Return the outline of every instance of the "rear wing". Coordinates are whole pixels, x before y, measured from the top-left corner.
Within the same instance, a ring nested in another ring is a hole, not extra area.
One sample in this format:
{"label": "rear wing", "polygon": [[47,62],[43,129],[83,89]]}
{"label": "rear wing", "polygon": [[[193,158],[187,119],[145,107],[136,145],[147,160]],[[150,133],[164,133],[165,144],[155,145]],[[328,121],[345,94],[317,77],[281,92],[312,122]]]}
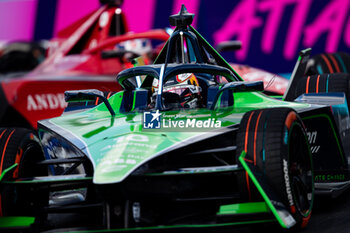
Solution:
{"label": "rear wing", "polygon": [[293,94],[289,91],[291,90],[295,90],[294,86],[296,85],[298,80],[305,75],[306,67],[308,61],[311,53],[311,48],[310,48],[300,51],[298,59],[291,76],[290,79],[288,86],[283,96],[283,100],[287,101],[291,101],[293,100],[292,98]]}

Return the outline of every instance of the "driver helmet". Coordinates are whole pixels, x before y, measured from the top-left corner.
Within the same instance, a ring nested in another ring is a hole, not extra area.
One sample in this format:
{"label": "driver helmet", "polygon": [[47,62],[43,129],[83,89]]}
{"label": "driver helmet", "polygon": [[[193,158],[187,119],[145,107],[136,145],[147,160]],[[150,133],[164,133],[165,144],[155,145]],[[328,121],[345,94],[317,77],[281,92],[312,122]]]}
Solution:
{"label": "driver helmet", "polygon": [[151,42],[149,39],[133,39],[131,40],[127,40],[117,44],[116,47],[117,50],[124,50],[130,52],[131,52],[140,56],[144,54],[150,53],[152,51],[152,47]]}
{"label": "driver helmet", "polygon": [[133,40],[128,40],[120,43],[115,46],[116,51],[126,51],[125,55],[123,57],[125,64],[127,68],[130,68],[134,66],[132,60],[138,64],[139,65],[149,64],[151,63],[151,59],[152,45],[150,40],[148,39],[131,39]]}
{"label": "driver helmet", "polygon": [[[163,95],[164,100],[163,100],[165,104],[180,104],[180,107],[185,108],[194,109],[199,107],[202,105],[201,88],[198,83],[196,76],[192,73],[184,73],[175,76],[175,77],[169,79],[165,84],[163,88],[163,92],[162,97]],[[157,95],[158,83],[158,78],[153,80],[152,88],[154,91],[153,97]]]}

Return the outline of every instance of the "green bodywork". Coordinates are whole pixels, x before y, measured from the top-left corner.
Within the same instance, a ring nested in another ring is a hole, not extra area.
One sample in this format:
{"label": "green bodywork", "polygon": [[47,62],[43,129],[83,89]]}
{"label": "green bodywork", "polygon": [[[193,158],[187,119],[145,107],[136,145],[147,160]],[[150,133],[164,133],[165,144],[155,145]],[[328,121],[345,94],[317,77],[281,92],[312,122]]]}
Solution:
{"label": "green bodywork", "polygon": [[[99,185],[121,183],[141,166],[153,159],[173,150],[198,142],[213,136],[218,136],[233,129],[238,127],[244,114],[249,111],[259,109],[285,107],[300,111],[311,108],[311,104],[282,101],[254,91],[261,90],[248,85],[241,85],[243,80],[210,44],[190,25],[179,25],[174,31],[155,61],[155,65],[132,68],[119,73],[117,79],[124,90],[114,94],[108,100],[100,95],[104,102],[85,111],[71,112],[58,117],[38,122],[38,131],[48,160],[57,158],[66,161],[67,157],[87,157],[91,162],[93,169],[92,177],[87,177],[67,175],[57,175],[53,174],[52,179],[48,178],[30,180],[8,181],[3,182],[20,184],[41,183],[45,185],[64,183],[65,179],[70,181],[89,182]],[[246,172],[263,198],[263,202],[245,203],[220,204],[216,217],[226,217],[230,215],[267,214],[267,218],[259,220],[253,220],[224,223],[219,222],[215,223],[171,226],[161,225],[153,227],[122,229],[116,231],[133,230],[152,230],[174,228],[194,228],[239,225],[243,224],[262,223],[277,221],[283,228],[290,228],[295,224],[295,220],[288,211],[278,206],[264,190],[263,184],[244,160],[245,152],[237,151],[240,155],[239,160],[242,166],[218,166],[209,171],[205,169],[177,171],[167,171],[163,173],[148,173],[143,175],[147,176],[186,175],[190,173],[239,172]],[[209,101],[197,105],[206,107],[190,109],[165,110],[164,96],[162,90],[168,80],[180,74],[204,74],[201,81],[209,75],[207,89],[213,86],[218,89],[214,100],[215,106],[209,106]],[[147,111],[159,111],[163,119],[174,122],[182,121],[185,119],[212,120],[221,122],[220,128],[209,128],[204,130],[186,129],[175,130],[155,129],[145,129],[143,120],[144,112],[139,110],[136,102],[137,90],[148,90],[147,97]],[[221,99],[225,90],[230,90],[233,97],[233,106],[223,106]],[[74,93],[77,102],[84,94],[88,101],[93,94],[86,89],[84,93],[71,91],[71,99]],[[15,225],[26,226],[32,224],[33,218],[25,218],[17,217]],[[144,75],[142,86],[136,85],[129,80],[134,75],[139,82]],[[62,154],[51,156],[55,151],[49,149],[56,146]],[[17,163],[4,171],[0,179],[8,172],[17,167]],[[0,226],[11,227],[12,222],[2,223],[8,219],[3,218]],[[192,17],[183,11],[178,17]],[[153,84],[154,78],[158,79],[157,91]],[[150,107],[152,99],[156,95],[155,105]],[[185,36],[187,59],[185,53],[183,38]],[[99,233],[117,230],[98,230]],[[225,78],[225,81],[216,81],[220,78]],[[177,41],[182,41],[181,47]],[[182,47],[182,55],[179,51]],[[49,137],[53,140],[48,142]]]}
{"label": "green bodywork", "polygon": [[28,217],[10,216],[8,217],[1,217],[0,220],[0,229],[6,229],[9,231],[14,228],[16,229],[21,228],[26,229],[24,228],[28,228],[34,223],[35,219],[34,217]]}
{"label": "green bodywork", "polygon": [[269,213],[269,209],[265,202],[248,202],[246,203],[232,204],[221,206],[219,211],[218,215],[222,215],[241,214],[262,213]]}
{"label": "green bodywork", "polygon": [[[188,130],[163,132],[155,130],[151,131],[143,129],[143,124],[142,119],[143,113],[134,111],[123,113],[119,111],[123,95],[123,90],[108,99],[116,114],[113,118],[103,103],[87,111],[66,115],[48,120],[52,124],[72,135],[84,144],[78,149],[85,150],[94,167],[94,171],[93,182],[97,184],[117,183],[120,182],[141,165],[147,161],[179,145],[185,145],[187,142],[194,141],[201,136],[211,133],[217,134],[218,130],[196,132]],[[171,111],[162,112],[164,116],[168,116],[172,121],[176,121],[180,119],[171,116],[180,115],[188,117],[193,116],[203,119],[217,119],[222,121],[222,128],[240,123],[240,121],[244,113],[250,110],[263,108],[282,107],[288,107],[296,109],[308,107],[308,104],[303,104],[276,100],[260,93],[247,92],[243,93],[234,93],[234,107],[218,108],[215,110],[202,109]],[[60,135],[65,137],[65,134]]]}
{"label": "green bodywork", "polygon": [[254,173],[244,159],[246,155],[247,154],[243,151],[239,157],[239,160],[242,165],[248,174],[250,178],[259,192],[263,198],[265,202],[266,205],[276,218],[280,225],[284,228],[289,228],[293,226],[296,223],[294,219],[291,214],[279,205],[275,203],[271,200],[271,198],[268,193],[266,193],[263,187],[264,183],[260,183]]}

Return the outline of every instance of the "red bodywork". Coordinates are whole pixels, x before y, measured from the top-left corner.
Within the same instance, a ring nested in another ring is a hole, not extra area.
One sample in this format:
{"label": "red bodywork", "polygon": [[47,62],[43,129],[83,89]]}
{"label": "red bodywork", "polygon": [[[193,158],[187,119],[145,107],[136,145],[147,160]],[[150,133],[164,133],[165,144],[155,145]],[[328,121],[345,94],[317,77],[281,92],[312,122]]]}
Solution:
{"label": "red bodywork", "polygon": [[273,95],[283,95],[288,85],[289,80],[278,75],[270,73],[266,71],[256,68],[245,65],[237,64],[230,64],[237,73],[246,81],[263,81],[264,83],[264,88],[266,93]]}
{"label": "red bodywork", "polygon": [[[115,75],[122,70],[133,66],[129,60],[121,58],[101,59],[101,51],[114,50],[116,45],[126,41],[137,39],[155,39],[164,42],[170,37],[164,30],[153,30],[142,33],[129,33],[124,14],[120,8],[106,5],[79,20],[60,32],[57,37],[50,41],[47,59],[34,70],[23,77],[2,79],[0,86],[0,126],[22,126],[36,128],[37,121],[61,115],[66,105],[64,98],[64,91],[82,89],[98,89],[102,91],[118,91],[122,89],[115,80]],[[288,83],[286,79],[258,69],[242,65],[232,64],[233,68],[247,81],[263,80],[267,91],[274,94],[283,94]],[[152,56],[142,55],[145,64],[152,62]],[[156,55],[161,47],[157,47],[154,52]],[[115,35],[111,34],[112,29],[115,29]],[[274,81],[268,85],[272,78]]]}
{"label": "red bodywork", "polygon": [[[133,66],[129,60],[122,58],[111,58],[105,59],[101,58],[101,52],[107,50],[112,50],[116,48],[116,44],[126,41],[136,39],[155,39],[164,42],[170,37],[164,30],[153,30],[143,33],[129,33],[124,14],[120,8],[106,5],[86,16],[60,32],[57,37],[50,41],[47,59],[34,70],[28,74],[22,77],[14,77],[2,79],[0,87],[0,126],[24,126],[36,129],[36,121],[61,115],[66,105],[64,98],[64,91],[68,90],[87,89],[98,89],[102,91],[118,91],[122,88],[116,83],[115,76],[122,70]],[[151,58],[145,54],[142,54],[145,64],[149,63]]]}

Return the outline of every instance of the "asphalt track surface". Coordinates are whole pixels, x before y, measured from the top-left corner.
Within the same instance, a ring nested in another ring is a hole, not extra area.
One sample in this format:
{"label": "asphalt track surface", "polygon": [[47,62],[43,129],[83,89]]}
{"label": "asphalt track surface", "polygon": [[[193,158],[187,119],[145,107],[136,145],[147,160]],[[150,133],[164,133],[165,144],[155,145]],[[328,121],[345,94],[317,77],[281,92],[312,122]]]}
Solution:
{"label": "asphalt track surface", "polygon": [[279,225],[275,224],[266,225],[252,226],[247,227],[238,229],[213,229],[208,232],[219,233],[232,233],[236,232],[243,233],[258,233],[264,232],[268,233],[273,232],[287,232],[314,233],[350,233],[350,190],[348,190],[342,194],[342,195],[335,199],[328,198],[324,197],[316,197],[312,214],[310,221],[308,225],[305,229],[288,231],[281,229]]}
{"label": "asphalt track surface", "polygon": [[[310,233],[350,233],[350,190],[348,190],[336,199],[332,199],[324,197],[316,197],[315,200],[311,219],[306,229],[298,230],[283,230],[277,223],[260,225],[253,225],[238,227],[219,227],[203,229],[178,229],[168,230],[146,231],[141,232],[170,232],[181,233],[188,232],[192,233],[196,232],[205,233],[260,233],[264,232],[269,233],[276,233],[280,232],[285,233],[291,232]],[[89,225],[85,218],[79,220],[79,217],[67,215],[63,216],[59,216],[51,216],[51,223],[58,226],[56,229],[50,230],[47,232],[65,232],[63,225],[66,225],[63,223],[71,223],[75,222],[78,226],[85,225]],[[74,227],[69,229],[74,230]]]}
{"label": "asphalt track surface", "polygon": [[316,198],[314,208],[310,222],[308,226],[304,232],[308,232],[337,233],[350,233],[350,191],[348,190],[336,199],[322,198]]}

